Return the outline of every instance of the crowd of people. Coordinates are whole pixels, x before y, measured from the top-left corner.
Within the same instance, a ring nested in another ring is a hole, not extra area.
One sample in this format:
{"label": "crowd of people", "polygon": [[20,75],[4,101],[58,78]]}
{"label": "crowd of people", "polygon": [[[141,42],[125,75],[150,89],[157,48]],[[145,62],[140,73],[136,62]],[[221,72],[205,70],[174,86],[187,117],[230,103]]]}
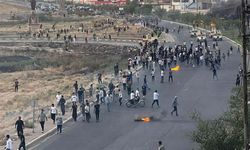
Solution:
{"label": "crowd of people", "polygon": [[[120,107],[126,102],[126,97],[128,97],[128,101],[132,101],[132,103],[137,103],[140,98],[145,98],[149,90],[153,89],[152,102],[151,106],[153,109],[155,104],[160,107],[160,92],[148,83],[148,76],[151,76],[151,83],[159,81],[159,84],[163,84],[167,82],[170,84],[174,82],[174,73],[173,68],[179,65],[191,67],[197,67],[206,66],[212,73],[212,78],[218,80],[217,70],[221,68],[221,59],[225,60],[231,56],[233,52],[233,47],[230,47],[227,55],[220,50],[218,41],[212,43],[212,48],[207,41],[199,42],[196,44],[191,41],[172,46],[166,46],[166,43],[161,43],[157,40],[143,42],[139,43],[141,49],[134,55],[128,59],[127,71],[122,71],[117,62],[114,66],[114,74],[121,84],[114,84],[112,79],[107,86],[103,85],[102,73],[99,73],[97,77],[98,86],[95,88],[93,83],[87,88],[85,88],[76,81],[72,84],[73,91],[70,100],[66,100],[62,93],[58,92],[54,99],[56,99],[55,103],[51,104],[50,111],[50,118],[57,128],[57,133],[61,133],[63,126],[63,117],[67,111],[67,105],[70,105],[72,114],[73,121],[77,121],[78,117],[78,110],[80,109],[82,121],[90,122],[92,118],[92,114],[94,114],[96,123],[100,121],[100,110],[103,105],[107,108],[107,112],[111,112],[111,104],[117,101]],[[19,148],[23,147],[25,150],[24,124],[20,116],[15,125],[17,130],[17,134],[21,142]],[[38,117],[39,122],[40,122],[42,134],[45,130],[45,122],[48,120],[43,108]],[[175,96],[171,105],[172,106],[171,115],[175,114],[178,117],[178,96]],[[170,32],[169,28],[159,27],[155,24],[145,23],[154,29],[155,33],[166,32]],[[241,66],[237,75],[236,86],[239,86],[241,82],[242,72]],[[7,140],[6,149],[12,150],[10,135],[6,135]],[[19,83],[17,79],[15,82],[15,92],[18,92],[18,87]],[[140,68],[144,69],[145,75],[141,75]],[[159,141],[159,150],[163,146],[161,141]],[[142,85],[140,85],[140,81],[143,76]],[[179,27],[178,32],[184,29]],[[168,73],[168,80],[165,79]]]}

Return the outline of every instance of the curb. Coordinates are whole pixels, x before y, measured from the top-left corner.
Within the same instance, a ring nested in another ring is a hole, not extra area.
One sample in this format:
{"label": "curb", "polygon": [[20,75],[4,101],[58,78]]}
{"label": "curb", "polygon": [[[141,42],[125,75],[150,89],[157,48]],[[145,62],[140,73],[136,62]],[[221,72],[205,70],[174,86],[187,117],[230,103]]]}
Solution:
{"label": "curb", "polygon": [[[39,144],[42,140],[44,140],[49,137],[53,135],[53,133],[54,135],[57,129],[56,126],[54,127],[53,128],[49,130],[45,133],[37,137],[28,143],[26,146],[27,149],[34,148],[35,148],[35,146]],[[68,123],[69,122],[73,120],[73,118],[71,117],[67,118],[63,123],[63,125]],[[142,66],[140,66],[135,70],[138,71],[142,69]],[[81,111],[78,111],[77,116],[78,118],[81,114]],[[120,85],[121,83],[119,82],[115,85]],[[136,71],[132,72],[132,74],[136,73],[134,72]]]}
{"label": "curb", "polygon": [[[27,150],[28,149],[33,147],[46,138],[54,134],[55,134],[55,133],[57,129],[58,128],[54,127],[53,128],[49,130],[45,133],[41,135],[34,139],[26,145]],[[68,123],[68,122],[73,120],[73,118],[71,117],[67,119],[62,123],[64,124]]]}

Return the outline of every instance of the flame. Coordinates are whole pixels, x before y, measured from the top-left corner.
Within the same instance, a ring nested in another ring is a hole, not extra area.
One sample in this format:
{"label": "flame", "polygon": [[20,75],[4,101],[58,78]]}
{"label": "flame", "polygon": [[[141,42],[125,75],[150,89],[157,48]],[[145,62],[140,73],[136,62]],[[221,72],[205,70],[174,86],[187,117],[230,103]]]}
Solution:
{"label": "flame", "polygon": [[148,117],[144,117],[140,119],[144,122],[150,122],[152,120]]}
{"label": "flame", "polygon": [[180,70],[180,66],[178,65],[175,67],[170,69],[173,71],[179,71]]}

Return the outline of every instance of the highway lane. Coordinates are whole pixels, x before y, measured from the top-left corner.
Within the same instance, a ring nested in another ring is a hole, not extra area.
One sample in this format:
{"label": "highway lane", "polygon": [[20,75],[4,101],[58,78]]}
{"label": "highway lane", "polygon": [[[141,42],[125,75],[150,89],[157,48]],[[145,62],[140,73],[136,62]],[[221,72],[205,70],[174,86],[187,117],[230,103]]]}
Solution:
{"label": "highway lane", "polygon": [[[227,109],[227,105],[231,90],[234,85],[236,75],[240,61],[240,56],[235,49],[233,54],[226,62],[222,62],[222,69],[217,71],[219,80],[212,80],[212,71],[203,66],[194,68],[181,63],[181,71],[174,73],[174,83],[168,83],[160,84],[159,77],[159,71],[157,71],[156,77],[156,81],[152,83],[150,79],[149,71],[145,70],[141,72],[141,82],[144,74],[147,74],[151,89],[148,93],[146,99],[146,107],[144,108],[129,109],[124,106],[120,107],[117,103],[112,104],[110,113],[107,112],[105,106],[101,106],[101,122],[95,123],[94,118],[90,124],[79,121],[75,123],[72,122],[65,125],[65,129],[61,135],[54,135],[41,142],[38,146],[32,149],[41,150],[55,150],[53,149],[67,150],[71,149],[78,150],[148,150],[157,149],[157,140],[162,140],[168,149],[177,150],[185,150],[198,149],[198,146],[190,138],[191,133],[195,128],[195,123],[190,117],[194,111],[198,111],[205,119],[211,119],[219,116]],[[137,122],[133,121],[135,115],[154,115],[159,116],[163,111],[167,111],[167,116],[160,121],[147,123]],[[179,32],[181,34],[172,33],[176,38],[176,42],[169,44],[172,45],[185,42],[189,43],[190,37],[187,30]],[[171,116],[170,113],[172,100],[176,94],[179,98],[179,117]],[[150,105],[152,101],[152,94],[154,90],[158,90],[160,95],[160,103],[161,107],[152,109]],[[231,44],[226,40],[219,43],[222,52],[226,52],[229,48]],[[176,25],[167,23],[166,25],[172,28]],[[137,86],[141,87],[142,82],[139,84],[134,85],[134,90]],[[92,119],[95,116],[92,113]],[[192,40],[196,43],[194,39]],[[211,40],[209,44],[211,45]]]}

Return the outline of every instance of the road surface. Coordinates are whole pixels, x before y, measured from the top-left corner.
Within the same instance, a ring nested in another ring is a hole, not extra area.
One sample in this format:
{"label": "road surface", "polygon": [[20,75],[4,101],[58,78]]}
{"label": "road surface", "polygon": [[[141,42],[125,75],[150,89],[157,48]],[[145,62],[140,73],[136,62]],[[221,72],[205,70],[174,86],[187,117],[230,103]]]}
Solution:
{"label": "road surface", "polygon": [[[224,62],[222,60],[222,68],[217,71],[219,80],[212,80],[212,71],[204,66],[195,68],[181,64],[181,71],[174,73],[174,83],[166,83],[160,84],[159,71],[156,71],[156,81],[151,82],[150,71],[146,70],[141,72],[141,80],[140,84],[135,84],[133,88],[141,87],[144,74],[147,74],[149,83],[151,89],[147,94],[145,108],[127,108],[124,106],[120,107],[117,103],[112,104],[110,113],[103,104],[101,107],[101,120],[98,124],[94,120],[94,114],[92,114],[92,119],[91,123],[87,123],[80,121],[67,123],[64,127],[63,133],[58,135],[54,135],[40,142],[41,143],[32,149],[39,150],[68,150],[72,149],[77,150],[152,150],[157,149],[157,143],[160,139],[169,150],[187,150],[198,149],[198,145],[191,140],[190,136],[195,127],[195,123],[190,117],[194,111],[198,111],[204,119],[212,119],[219,116],[227,110],[228,102],[231,94],[231,90],[235,83],[236,76],[240,62],[240,54],[237,54],[235,46],[232,56]],[[167,116],[161,120],[147,123],[139,122],[134,122],[134,115],[152,115],[159,116],[163,111],[167,111]],[[169,44],[172,45],[191,41],[187,28],[185,31],[181,31],[179,35],[175,33],[170,33],[175,36],[176,42]],[[171,116],[171,106],[174,96],[178,96],[179,102],[179,117]],[[158,90],[160,95],[160,108],[151,108],[153,90]],[[230,41],[224,40],[219,44],[222,53],[227,51],[231,45]],[[175,26],[177,30],[177,25],[168,23],[162,25],[167,26],[171,29]],[[211,40],[208,45],[212,45]],[[193,39],[194,43],[196,44],[195,40]]]}

